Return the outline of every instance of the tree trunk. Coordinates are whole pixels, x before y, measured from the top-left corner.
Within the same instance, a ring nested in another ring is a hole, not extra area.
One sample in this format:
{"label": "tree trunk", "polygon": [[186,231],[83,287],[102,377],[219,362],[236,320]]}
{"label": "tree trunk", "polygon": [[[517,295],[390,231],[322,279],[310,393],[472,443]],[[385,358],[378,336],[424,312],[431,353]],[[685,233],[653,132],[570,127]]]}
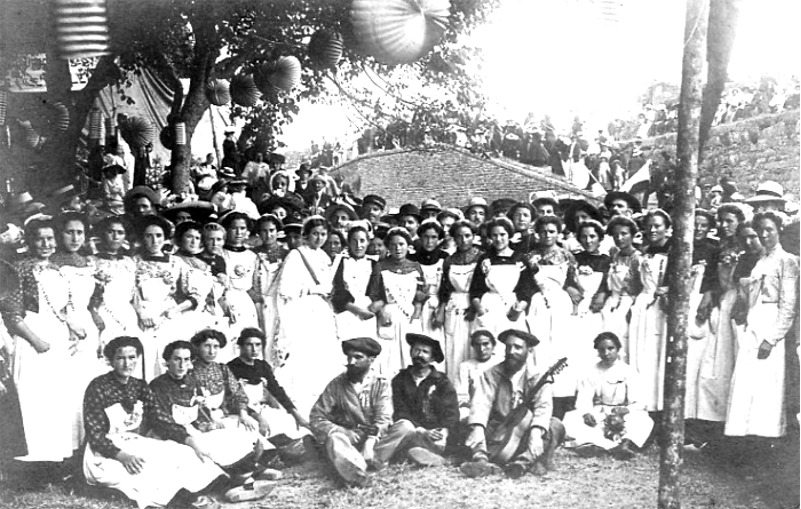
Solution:
{"label": "tree trunk", "polygon": [[706,39],[710,0],[687,0],[681,92],[678,116],[677,154],[678,164],[675,176],[676,188],[673,215],[673,243],[669,256],[675,261],[669,287],[668,336],[664,388],[663,439],[660,458],[660,481],[658,495],[658,508],[663,509],[680,509],[679,480],[682,447],[684,440],[684,405],[687,345],[687,329],[689,317],[689,302],[691,290],[688,284],[692,262],[695,197],[695,186],[698,164],[698,139],[703,81],[702,71],[706,55]]}
{"label": "tree trunk", "polygon": [[718,109],[727,78],[727,70],[735,37],[735,29],[739,13],[738,9],[737,0],[710,0],[709,24],[707,46],[708,73],[706,86],[703,93],[703,101],[700,124],[698,160],[699,165],[703,159],[704,149],[712,125]]}

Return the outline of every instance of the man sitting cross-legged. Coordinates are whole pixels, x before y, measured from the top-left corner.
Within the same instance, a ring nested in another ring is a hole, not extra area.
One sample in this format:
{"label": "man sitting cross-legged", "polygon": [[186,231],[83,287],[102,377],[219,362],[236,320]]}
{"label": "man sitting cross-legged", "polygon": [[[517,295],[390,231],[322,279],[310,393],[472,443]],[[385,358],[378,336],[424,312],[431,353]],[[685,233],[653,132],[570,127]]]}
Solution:
{"label": "man sitting cross-legged", "polygon": [[446,443],[458,424],[458,402],[455,389],[445,374],[437,370],[431,363],[443,363],[444,357],[439,341],[425,335],[409,333],[405,339],[410,346],[412,365],[399,372],[392,380],[392,392],[395,422],[386,437],[376,448],[376,461],[379,468],[392,458],[407,455],[418,464],[426,466],[442,465],[446,463],[441,455],[444,451]]}
{"label": "man sitting cross-legged", "polygon": [[[472,450],[472,460],[461,465],[462,472],[469,477],[481,477],[498,471],[497,463],[503,465],[505,473],[511,478],[519,478],[531,469],[537,475],[544,475],[549,467],[552,454],[564,438],[564,427],[560,421],[552,417],[552,392],[549,384],[545,384],[538,392],[533,391],[541,375],[531,360],[534,348],[539,342],[535,336],[525,331],[510,329],[500,333],[498,339],[506,345],[506,356],[503,362],[486,371],[481,378],[471,402],[471,409],[468,423],[471,428],[465,444]],[[520,405],[525,405],[529,410],[516,420],[507,419]]]}

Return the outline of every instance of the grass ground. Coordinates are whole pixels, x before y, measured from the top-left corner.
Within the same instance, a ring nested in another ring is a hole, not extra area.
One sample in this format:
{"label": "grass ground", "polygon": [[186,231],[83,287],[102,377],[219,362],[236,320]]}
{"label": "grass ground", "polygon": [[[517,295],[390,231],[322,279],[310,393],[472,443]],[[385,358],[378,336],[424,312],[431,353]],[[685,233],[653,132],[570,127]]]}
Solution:
{"label": "grass ground", "polygon": [[[394,466],[375,476],[372,487],[342,489],[335,480],[329,467],[323,461],[311,461],[285,470],[285,478],[277,482],[277,487],[270,497],[262,501],[222,505],[227,509],[314,509],[379,508],[383,509],[430,508],[448,508],[471,509],[534,507],[542,509],[656,508],[659,449],[652,446],[633,460],[624,463],[608,457],[581,458],[568,451],[557,450],[555,469],[542,479],[528,475],[518,480],[510,480],[501,475],[476,480],[463,477],[456,466],[420,469],[404,464]],[[723,443],[713,450],[685,451],[681,483],[682,508],[751,509],[790,509],[799,507],[799,444],[796,435],[780,442],[752,444],[748,447],[733,448],[730,443]],[[61,482],[26,486],[19,481],[0,484],[0,507],[18,509],[132,509],[134,504],[109,492],[90,490],[77,483]]]}

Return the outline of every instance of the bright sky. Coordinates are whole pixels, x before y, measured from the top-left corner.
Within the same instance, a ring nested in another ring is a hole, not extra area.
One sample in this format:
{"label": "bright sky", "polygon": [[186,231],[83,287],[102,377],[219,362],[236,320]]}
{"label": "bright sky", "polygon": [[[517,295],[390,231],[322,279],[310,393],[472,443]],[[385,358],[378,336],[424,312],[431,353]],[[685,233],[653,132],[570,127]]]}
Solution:
{"label": "bright sky", "polygon": [[[490,110],[500,119],[522,121],[530,110],[539,115],[549,113],[558,126],[569,122],[575,114],[601,128],[612,119],[638,110],[637,98],[655,81],[680,82],[685,2],[673,0],[503,0],[490,24],[477,30],[473,42],[484,49],[484,66],[476,71],[484,80],[485,89],[493,100]],[[801,47],[801,31],[797,28],[801,15],[801,3],[797,0],[741,0],[738,32],[729,72],[734,81],[758,79],[760,75],[787,76],[800,74],[798,52]],[[282,139],[291,147],[306,148],[311,140],[346,138],[352,129],[340,106],[303,106],[295,122],[287,128]],[[599,13],[601,7],[611,7],[617,15],[617,22],[606,21]],[[350,110],[352,120],[361,120]]]}

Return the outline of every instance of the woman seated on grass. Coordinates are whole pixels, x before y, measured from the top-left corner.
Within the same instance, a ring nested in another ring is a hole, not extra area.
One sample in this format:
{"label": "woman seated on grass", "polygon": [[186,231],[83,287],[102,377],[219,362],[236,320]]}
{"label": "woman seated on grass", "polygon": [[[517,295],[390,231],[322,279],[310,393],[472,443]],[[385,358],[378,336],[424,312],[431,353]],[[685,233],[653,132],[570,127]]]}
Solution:
{"label": "woman seated on grass", "polygon": [[601,359],[579,385],[576,402],[576,410],[566,413],[564,420],[567,435],[573,438],[576,452],[584,456],[593,456],[606,451],[620,459],[631,459],[635,454],[635,449],[643,446],[653,427],[653,422],[646,411],[638,396],[638,374],[635,370],[619,358],[621,343],[617,335],[611,332],[603,332],[594,339],[594,347]]}
{"label": "woman seated on grass", "polygon": [[[143,354],[143,346],[139,339],[123,335],[110,341],[104,348],[104,354],[113,370],[96,378],[89,384],[84,397],[84,423],[87,441],[83,465],[84,474],[89,484],[117,489],[136,502],[140,509],[150,506],[164,506],[177,496],[195,507],[211,507],[215,504],[208,496],[198,494],[224,473],[214,462],[208,460],[208,454],[201,445],[156,404],[155,396],[144,381],[133,376],[138,370]],[[160,440],[145,437],[150,429],[166,439]]]}

